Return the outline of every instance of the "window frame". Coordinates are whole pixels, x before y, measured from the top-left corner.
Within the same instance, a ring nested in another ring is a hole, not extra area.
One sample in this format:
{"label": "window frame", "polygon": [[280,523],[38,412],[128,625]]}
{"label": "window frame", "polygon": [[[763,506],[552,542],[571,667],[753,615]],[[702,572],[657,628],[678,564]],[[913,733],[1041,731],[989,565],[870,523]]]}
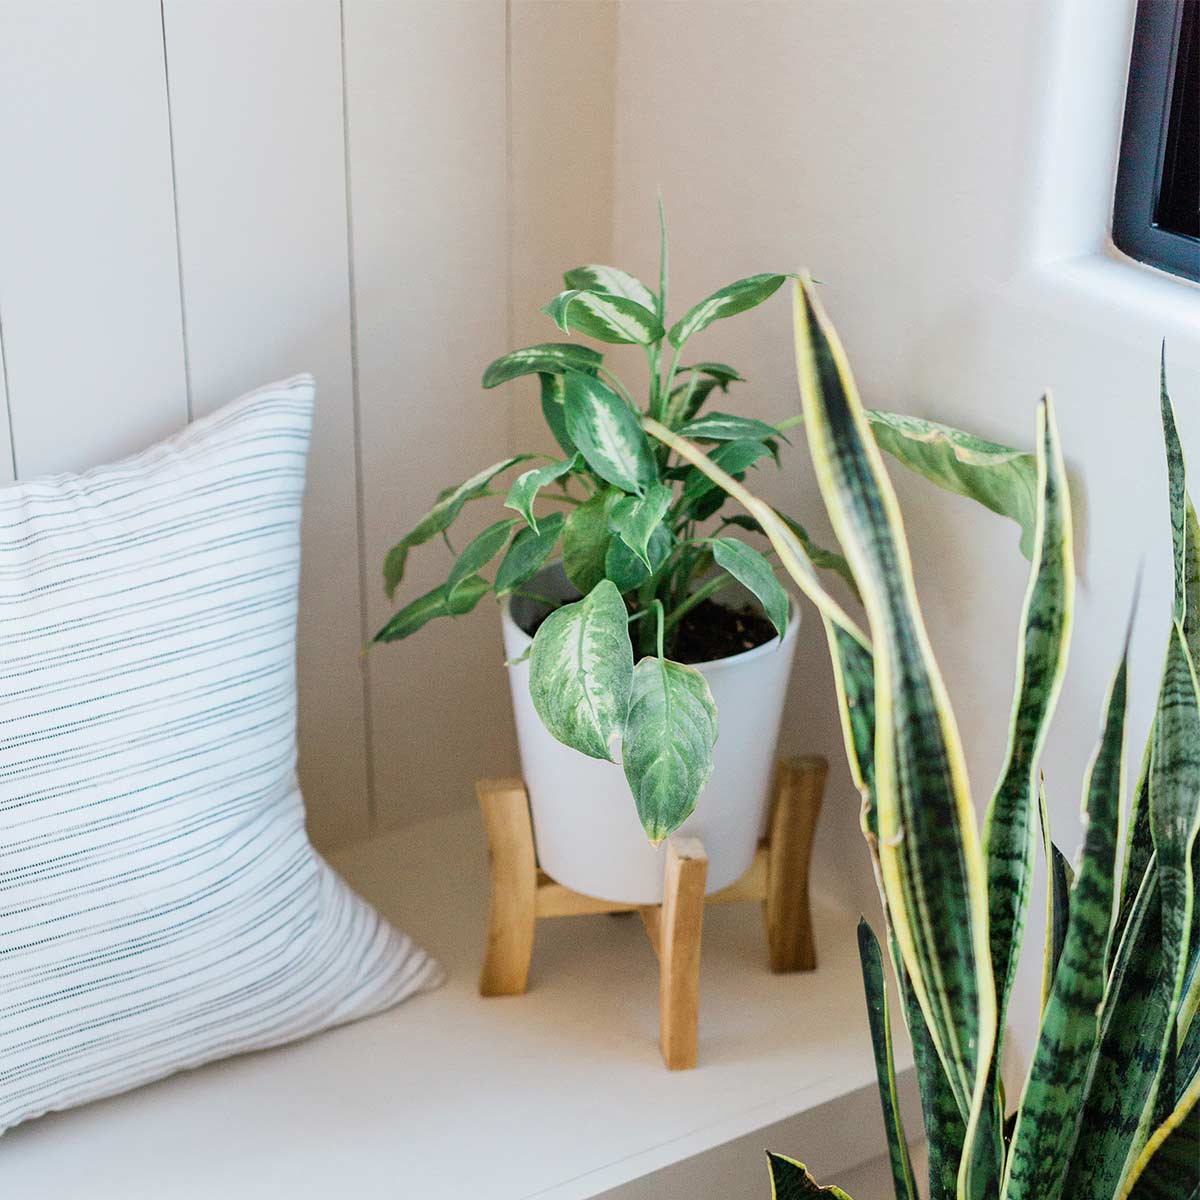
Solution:
{"label": "window frame", "polygon": [[1132,258],[1189,280],[1200,282],[1200,239],[1159,226],[1155,220],[1155,209],[1160,190],[1185,0],[1138,0],[1114,200],[1112,234],[1114,245]]}

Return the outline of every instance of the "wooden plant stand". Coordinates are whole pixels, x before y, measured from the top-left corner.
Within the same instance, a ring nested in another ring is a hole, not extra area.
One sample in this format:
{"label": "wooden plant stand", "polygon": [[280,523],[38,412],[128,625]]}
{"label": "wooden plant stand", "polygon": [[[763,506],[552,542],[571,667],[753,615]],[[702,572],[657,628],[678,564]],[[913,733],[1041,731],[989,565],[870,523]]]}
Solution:
{"label": "wooden plant stand", "polygon": [[526,991],[537,920],[585,914],[639,912],[659,962],[660,1048],[668,1069],[694,1068],[697,1060],[701,931],[705,904],[755,900],[763,904],[770,966],[775,973],[812,970],[817,966],[809,899],[809,869],[813,839],[827,772],[827,761],[815,755],[779,761],[767,834],[760,844],[750,868],[737,882],[706,898],[707,855],[700,839],[675,835],[668,840],[665,865],[664,898],[661,905],[638,906],[605,901],[571,891],[538,868],[526,789],[520,779],[478,781],[476,788],[487,832],[491,870],[490,908],[487,945],[479,988],[484,997],[518,995]]}

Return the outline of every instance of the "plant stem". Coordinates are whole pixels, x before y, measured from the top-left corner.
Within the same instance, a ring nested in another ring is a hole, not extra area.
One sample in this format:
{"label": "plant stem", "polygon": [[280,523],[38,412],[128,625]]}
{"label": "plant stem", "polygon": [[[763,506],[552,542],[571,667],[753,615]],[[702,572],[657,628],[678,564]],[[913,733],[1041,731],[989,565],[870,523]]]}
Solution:
{"label": "plant stem", "polygon": [[554,609],[560,605],[561,601],[533,592],[524,589],[518,588],[512,590],[511,595],[517,597],[525,598],[544,605],[552,609]]}
{"label": "plant stem", "polygon": [[686,613],[730,584],[732,580],[730,576],[722,574],[704,584],[680,603],[667,620],[668,628],[674,628]]}
{"label": "plant stem", "polygon": [[599,367],[600,373],[609,381],[625,400],[628,406],[636,412],[637,407],[630,394],[626,389],[617,376],[604,367]]}
{"label": "plant stem", "polygon": [[664,658],[664,612],[661,600],[656,598],[653,603],[656,611],[657,627],[656,637],[657,655],[661,662]]}

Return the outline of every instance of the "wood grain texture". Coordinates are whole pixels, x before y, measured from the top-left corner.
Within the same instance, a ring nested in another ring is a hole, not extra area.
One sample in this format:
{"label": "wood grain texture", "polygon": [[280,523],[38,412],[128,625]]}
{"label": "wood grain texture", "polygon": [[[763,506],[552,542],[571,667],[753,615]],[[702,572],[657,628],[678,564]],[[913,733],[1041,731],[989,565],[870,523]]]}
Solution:
{"label": "wood grain texture", "polygon": [[690,1069],[696,1065],[698,1048],[700,950],[704,910],[704,891],[708,858],[699,839],[675,836],[668,840],[663,903],[655,943],[660,962],[660,1047],[665,1065],[671,1070]]}
{"label": "wood grain texture", "polygon": [[194,413],[201,416],[255,386],[305,370],[315,374],[317,393],[304,511],[298,653],[300,775],[313,839],[322,848],[346,844],[369,833],[369,811],[356,491],[356,463],[339,8],[337,0],[171,0],[164,13],[191,392]]}
{"label": "wood grain texture", "polygon": [[780,761],[776,781],[776,792],[770,821],[765,918],[772,971],[779,973],[815,969],[816,962],[809,889],[809,873],[813,844],[828,768],[826,760],[818,756],[801,756]]}
{"label": "wood grain texture", "polygon": [[[508,437],[504,398],[480,389],[481,370],[507,348],[505,41],[504,0],[452,3],[429,0],[345,0],[345,47],[348,141],[360,400],[368,613],[372,632],[390,615],[379,570],[386,550],[427,512],[439,490],[505,456]],[[498,620],[489,600],[468,618],[435,622],[409,641],[371,651],[370,702],[377,817],[385,828],[469,803],[474,779],[517,767]],[[440,541],[414,551],[399,597],[404,603],[445,580],[452,560]],[[498,515],[499,501],[471,504],[451,535],[457,547]]]}
{"label": "wood grain texture", "polygon": [[526,990],[537,918],[536,892],[538,875],[527,795],[520,779],[480,781],[475,787],[487,835],[490,870],[490,897],[486,947],[479,987],[480,995],[487,997],[521,994]]}
{"label": "wood grain texture", "polygon": [[69,4],[12,0],[4,5],[0,55],[0,276],[0,306],[17,471],[22,479],[48,472],[78,470],[131,453],[187,423],[187,409],[161,25],[157,0],[83,0]]}

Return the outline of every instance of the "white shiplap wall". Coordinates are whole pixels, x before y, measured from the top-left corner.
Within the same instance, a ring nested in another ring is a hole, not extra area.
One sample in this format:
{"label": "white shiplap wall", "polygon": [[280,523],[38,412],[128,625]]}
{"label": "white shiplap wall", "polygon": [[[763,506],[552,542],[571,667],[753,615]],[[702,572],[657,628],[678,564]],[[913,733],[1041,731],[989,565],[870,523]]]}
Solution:
{"label": "white shiplap wall", "polygon": [[[452,628],[431,626],[414,642],[360,656],[363,641],[388,613],[377,571],[384,549],[419,518],[440,488],[503,456],[530,398],[517,384],[498,394],[479,389],[481,367],[510,345],[512,211],[523,273],[554,292],[565,232],[582,219],[591,247],[609,231],[608,144],[600,146],[597,186],[575,171],[572,210],[546,201],[555,175],[509,184],[512,145],[530,162],[592,163],[595,139],[575,139],[565,157],[560,139],[596,125],[595,97],[610,97],[616,6],[599,0],[2,0],[0,29],[0,481],[90,466],[135,450],[260,383],[306,369],[316,374],[319,398],[306,499],[300,638],[301,770],[314,836],[326,847],[471,802],[471,779],[516,767],[495,613],[483,610]],[[534,42],[544,25],[558,46],[602,45],[601,67],[573,97],[565,62],[549,71]],[[413,557],[411,588],[427,588],[445,576],[446,552],[436,545]],[[514,106],[522,115],[554,110],[555,131],[529,126],[514,140],[508,118]],[[537,185],[538,224],[531,228],[521,189]],[[510,55],[512,29],[521,28],[522,54]]]}

